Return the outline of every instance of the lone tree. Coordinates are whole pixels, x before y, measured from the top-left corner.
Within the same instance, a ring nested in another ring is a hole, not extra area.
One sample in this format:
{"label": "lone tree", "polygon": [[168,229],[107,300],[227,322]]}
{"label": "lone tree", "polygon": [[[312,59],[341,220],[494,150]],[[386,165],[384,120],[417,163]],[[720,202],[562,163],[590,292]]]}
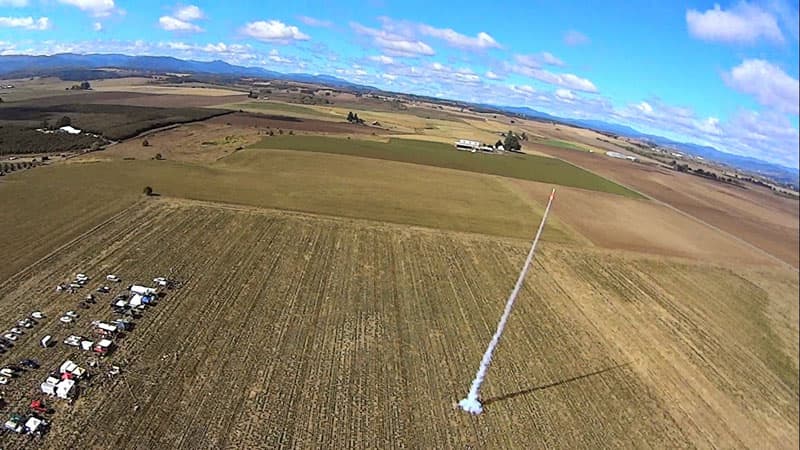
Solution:
{"label": "lone tree", "polygon": [[505,136],[504,145],[505,150],[512,150],[517,151],[521,149],[521,145],[517,136],[510,130]]}
{"label": "lone tree", "polygon": [[152,187],[148,186],[146,186],[143,190],[143,194],[147,196],[151,196],[153,195],[153,191]]}
{"label": "lone tree", "polygon": [[150,144],[148,140],[146,139],[145,138],[142,142],[142,146],[145,147],[151,146],[150,145]]}
{"label": "lone tree", "polygon": [[156,153],[154,157],[155,160],[162,160],[163,158],[164,157],[160,154],[162,153]]}
{"label": "lone tree", "polygon": [[71,125],[71,120],[69,116],[63,116],[55,123],[55,128],[60,128],[62,127]]}
{"label": "lone tree", "polygon": [[87,90],[91,89],[91,86],[89,82],[88,81],[84,81],[80,83],[80,89],[85,90]]}
{"label": "lone tree", "polygon": [[347,121],[352,123],[354,119],[354,115],[352,111],[349,111],[347,117]]}

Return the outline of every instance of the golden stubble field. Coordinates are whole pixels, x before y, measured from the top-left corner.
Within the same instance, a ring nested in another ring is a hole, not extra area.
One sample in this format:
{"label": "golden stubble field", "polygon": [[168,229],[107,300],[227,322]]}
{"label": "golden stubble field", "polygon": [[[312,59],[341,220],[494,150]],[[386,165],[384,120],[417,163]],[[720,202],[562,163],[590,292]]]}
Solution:
{"label": "golden stubble field", "polygon": [[[124,372],[110,381],[99,374],[72,405],[54,400],[53,429],[43,442],[45,448],[119,447],[124,448],[287,448],[291,447],[378,448],[550,447],[587,448],[622,446],[682,447],[697,446],[793,448],[798,445],[796,357],[784,350],[782,332],[769,317],[770,304],[789,305],[797,288],[781,293],[762,289],[755,281],[762,272],[626,256],[544,242],[482,391],[487,413],[475,418],[453,409],[453,403],[464,395],[526,250],[526,242],[360,221],[317,217],[166,199],[147,200],[0,287],[3,303],[1,321],[8,322],[37,308],[49,316],[0,359],[4,364],[25,356],[39,358],[44,368],[26,372],[4,390],[12,409],[21,409],[47,369],[70,357],[84,365],[86,356],[63,345],[45,351],[37,346],[37,334],[88,334],[90,320],[112,318],[105,295],[73,324],[65,327],[56,318],[82,295],[55,294],[53,285],[80,270],[98,279],[108,272],[119,273],[128,282],[142,282],[170,272],[184,284],[148,309],[97,372],[115,362]],[[768,275],[797,286],[796,274],[772,271]],[[5,436],[5,447],[20,448],[28,442]]]}

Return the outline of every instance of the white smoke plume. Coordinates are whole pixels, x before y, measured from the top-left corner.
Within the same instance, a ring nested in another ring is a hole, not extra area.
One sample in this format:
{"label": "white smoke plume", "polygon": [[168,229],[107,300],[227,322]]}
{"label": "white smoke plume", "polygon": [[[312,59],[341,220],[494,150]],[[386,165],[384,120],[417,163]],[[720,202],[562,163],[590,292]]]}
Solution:
{"label": "white smoke plume", "polygon": [[539,227],[534,239],[528,255],[515,286],[508,299],[494,335],[493,336],[486,351],[483,356],[478,370],[466,398],[462,399],[458,404],[461,409],[472,414],[477,415],[483,413],[483,407],[480,401],[480,388],[486,376],[492,361],[493,353],[498,344],[512,310],[514,303],[523,283],[526,274],[532,262],[537,243],[541,234],[555,194],[555,189],[553,189],[550,196]]}

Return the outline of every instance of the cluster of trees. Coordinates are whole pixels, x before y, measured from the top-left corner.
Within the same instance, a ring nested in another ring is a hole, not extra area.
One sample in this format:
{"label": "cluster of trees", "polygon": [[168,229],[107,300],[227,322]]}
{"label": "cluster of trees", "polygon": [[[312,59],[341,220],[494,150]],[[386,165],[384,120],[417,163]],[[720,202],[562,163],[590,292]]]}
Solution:
{"label": "cluster of trees", "polygon": [[524,132],[518,135],[511,130],[504,134],[503,133],[504,139],[502,142],[498,140],[494,147],[499,147],[501,143],[505,149],[511,151],[519,151],[522,147],[521,142],[529,140],[527,134]]}
{"label": "cluster of trees", "polygon": [[79,84],[74,85],[69,88],[69,90],[90,90],[91,86],[89,82],[88,81],[84,81]]}
{"label": "cluster of trees", "polygon": [[26,161],[24,162],[5,162],[0,165],[0,173],[4,174],[13,172],[17,170],[28,169],[36,166],[39,163],[34,162]]}
{"label": "cluster of trees", "polygon": [[674,169],[680,172],[693,174],[699,176],[719,181],[736,185],[740,185],[740,182],[736,179],[720,175],[712,171],[707,171],[701,168],[692,169],[689,165],[685,163],[681,164],[677,163],[674,159],[669,163]]}
{"label": "cluster of trees", "polygon": [[363,119],[359,118],[357,113],[352,113],[354,112],[350,111],[347,116],[347,121],[351,123],[360,124],[364,124],[365,122]]}

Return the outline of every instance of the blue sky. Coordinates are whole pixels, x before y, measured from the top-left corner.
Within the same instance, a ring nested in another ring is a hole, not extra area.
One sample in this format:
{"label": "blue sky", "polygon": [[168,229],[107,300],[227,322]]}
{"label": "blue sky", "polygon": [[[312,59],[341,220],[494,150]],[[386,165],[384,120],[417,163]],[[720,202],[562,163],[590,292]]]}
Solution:
{"label": "blue sky", "polygon": [[721,2],[693,1],[682,3],[649,1],[623,2],[524,1],[488,2],[366,0],[343,7],[341,2],[207,2],[167,3],[145,0],[0,0],[0,54],[36,54],[106,52],[173,56],[201,60],[219,60],[285,72],[324,73],[386,89],[503,105],[524,106],[555,114],[616,122],[676,139],[712,145],[723,151],[751,156],[798,168],[798,52],[798,6],[785,0]]}

